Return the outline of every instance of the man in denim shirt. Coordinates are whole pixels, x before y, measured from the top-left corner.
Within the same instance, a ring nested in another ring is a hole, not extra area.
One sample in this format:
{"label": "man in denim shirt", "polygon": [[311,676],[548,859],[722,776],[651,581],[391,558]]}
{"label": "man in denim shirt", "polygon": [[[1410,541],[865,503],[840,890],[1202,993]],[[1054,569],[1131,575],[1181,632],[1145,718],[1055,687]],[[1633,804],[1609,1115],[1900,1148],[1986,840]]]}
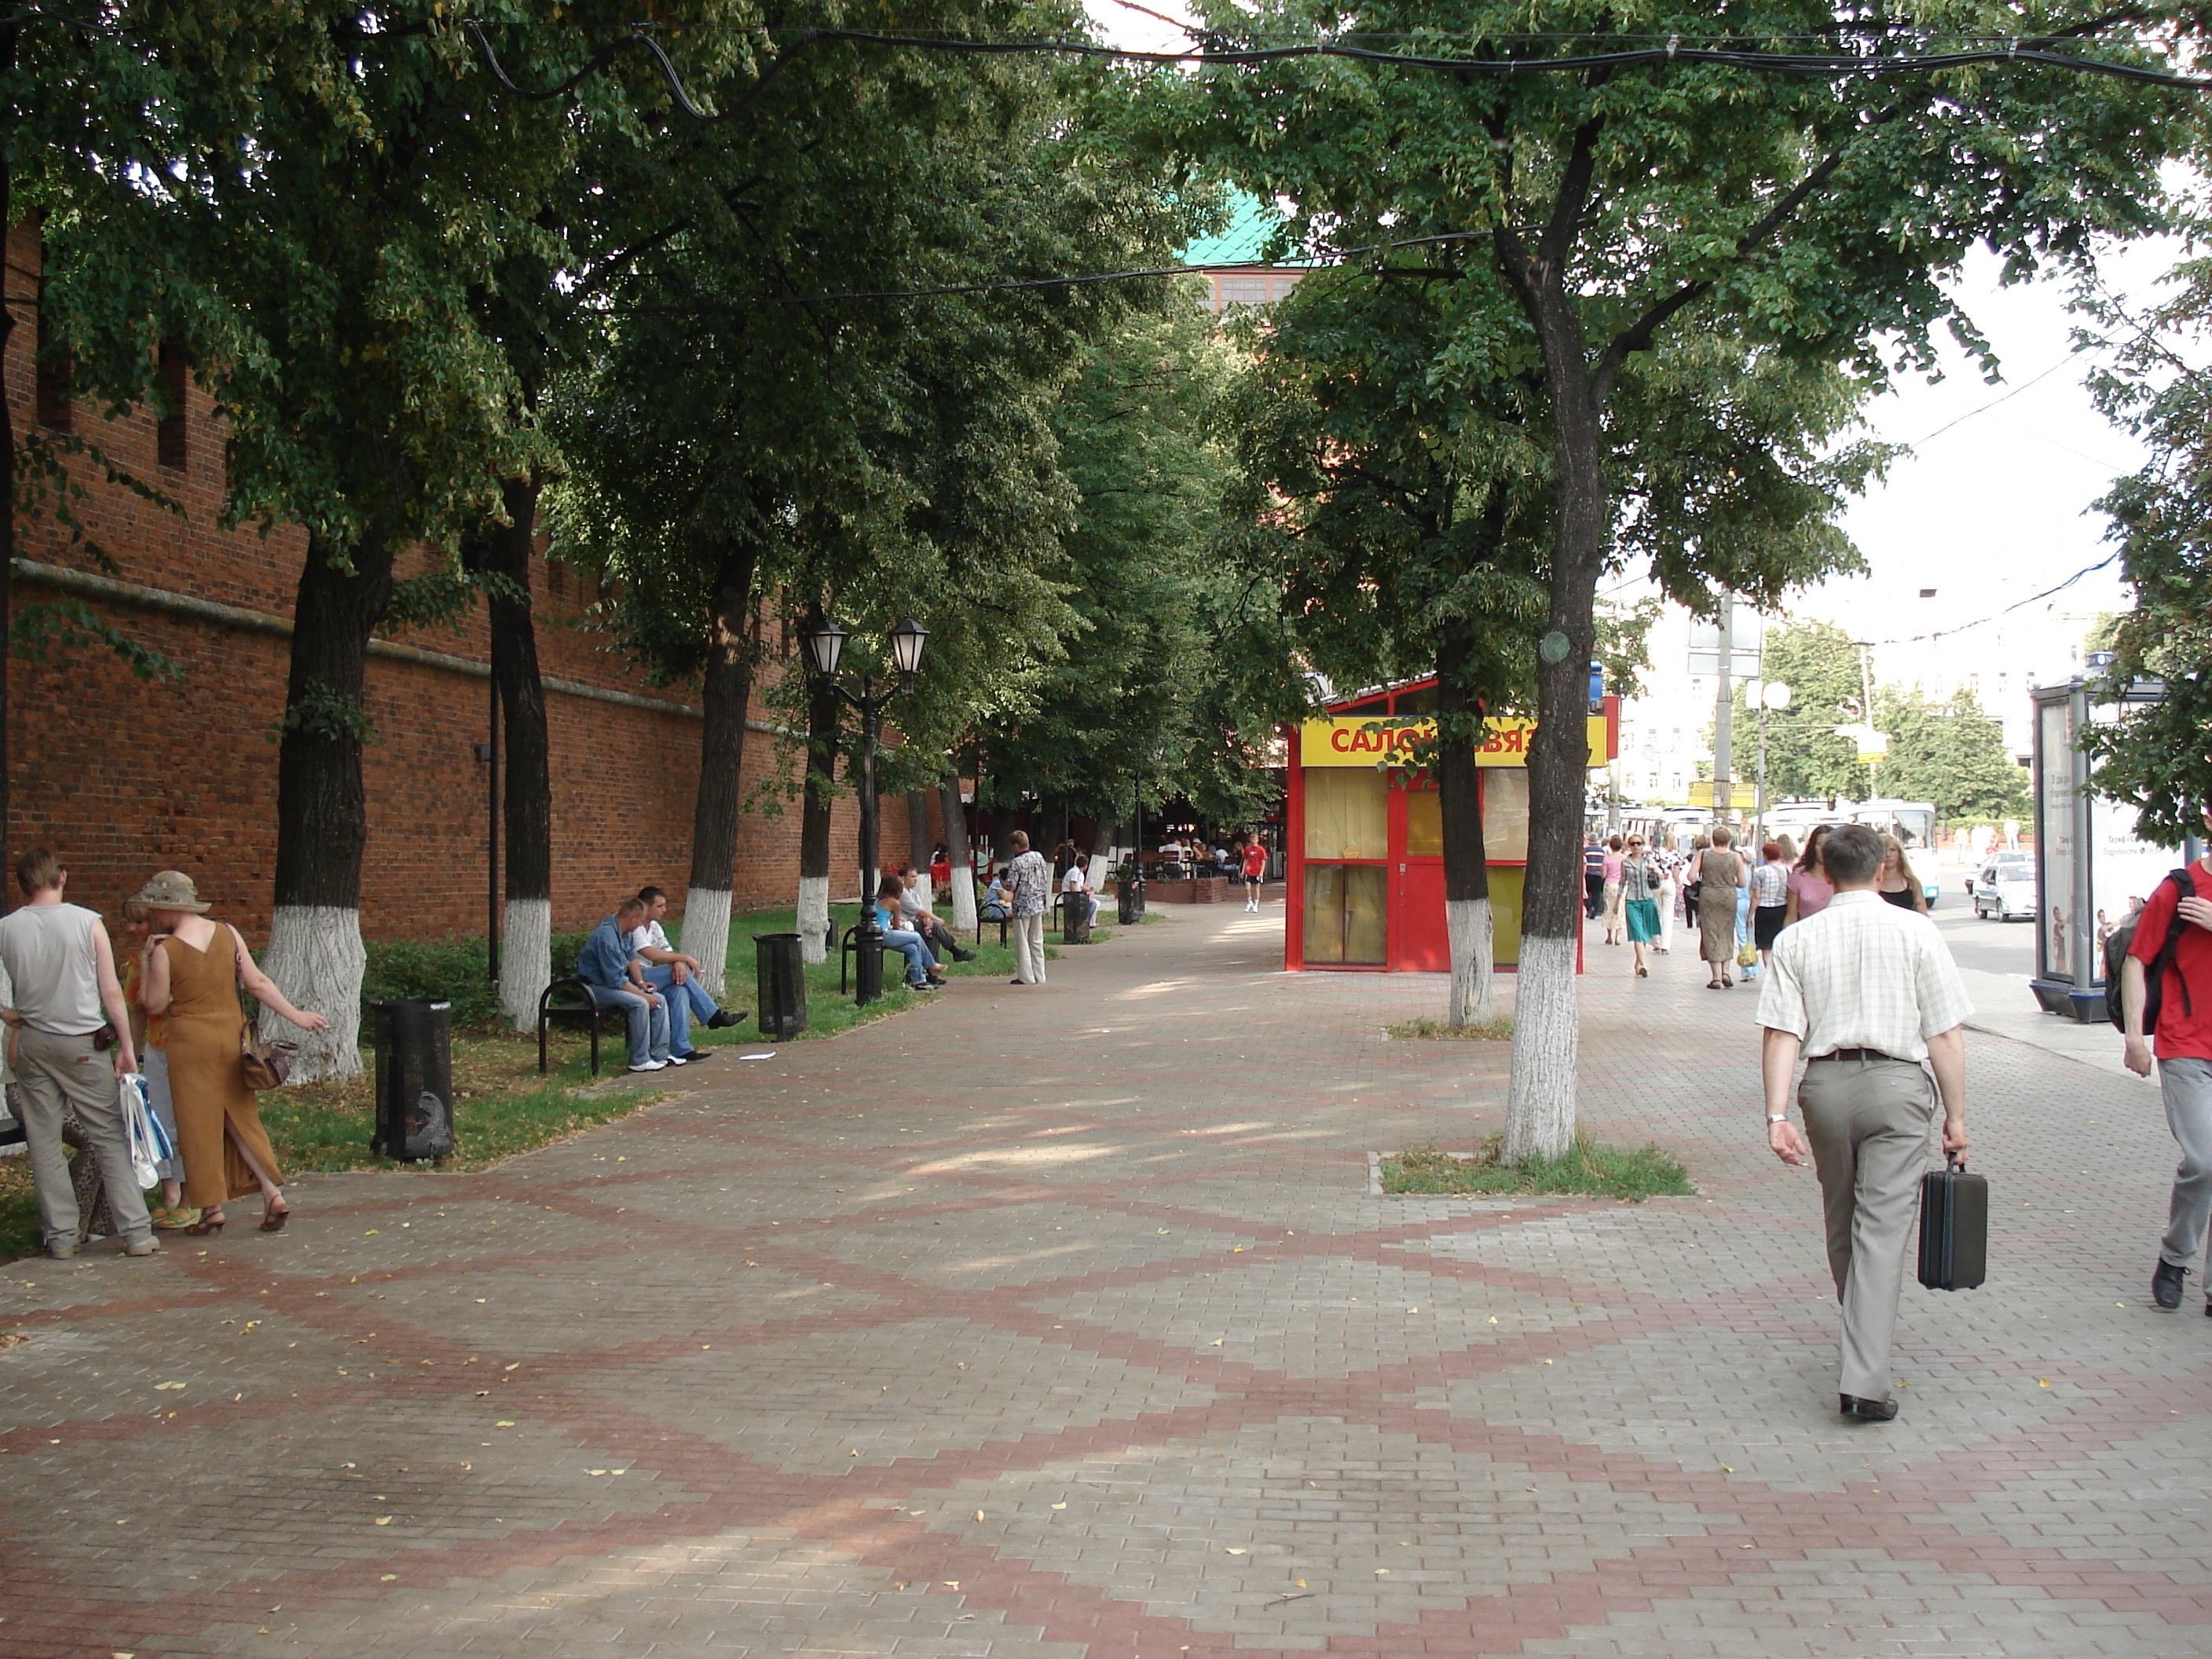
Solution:
{"label": "man in denim shirt", "polygon": [[644,982],[641,961],[632,951],[629,935],[643,923],[647,908],[642,901],[632,897],[614,915],[600,921],[580,952],[578,972],[602,1006],[620,1006],[627,1017],[631,1073],[653,1072],[684,1062],[672,1058],[669,1013],[665,1000]]}

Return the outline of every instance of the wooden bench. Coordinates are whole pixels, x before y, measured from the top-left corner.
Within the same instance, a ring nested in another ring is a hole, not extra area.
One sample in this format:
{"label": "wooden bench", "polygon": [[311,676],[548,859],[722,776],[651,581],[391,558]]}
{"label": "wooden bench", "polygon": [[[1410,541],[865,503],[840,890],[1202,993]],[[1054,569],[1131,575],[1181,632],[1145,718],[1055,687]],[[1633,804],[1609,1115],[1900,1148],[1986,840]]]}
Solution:
{"label": "wooden bench", "polygon": [[539,999],[538,1021],[540,1073],[544,1075],[549,1066],[547,1042],[549,1026],[556,1021],[573,1025],[580,1024],[589,1030],[591,1039],[591,1067],[593,1077],[599,1075],[601,1023],[611,1017],[622,1023],[627,1042],[627,1007],[620,1000],[603,1000],[597,989],[580,978],[573,975],[550,982]]}

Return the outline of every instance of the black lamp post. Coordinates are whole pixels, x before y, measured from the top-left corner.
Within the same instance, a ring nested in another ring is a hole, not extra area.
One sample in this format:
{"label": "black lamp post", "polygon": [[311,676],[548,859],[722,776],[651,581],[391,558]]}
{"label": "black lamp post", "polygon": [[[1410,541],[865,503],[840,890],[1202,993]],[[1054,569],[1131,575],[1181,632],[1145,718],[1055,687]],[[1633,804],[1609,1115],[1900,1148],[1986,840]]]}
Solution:
{"label": "black lamp post", "polygon": [[872,678],[863,674],[857,696],[836,679],[848,633],[826,617],[805,638],[815,669],[861,716],[859,859],[862,885],[862,914],[857,937],[856,1005],[865,1006],[883,995],[883,931],[877,918],[875,889],[878,878],[878,806],[874,781],[874,763],[882,711],[899,691],[911,690],[929,631],[908,616],[890,635],[893,657],[901,678],[896,690],[874,694]]}

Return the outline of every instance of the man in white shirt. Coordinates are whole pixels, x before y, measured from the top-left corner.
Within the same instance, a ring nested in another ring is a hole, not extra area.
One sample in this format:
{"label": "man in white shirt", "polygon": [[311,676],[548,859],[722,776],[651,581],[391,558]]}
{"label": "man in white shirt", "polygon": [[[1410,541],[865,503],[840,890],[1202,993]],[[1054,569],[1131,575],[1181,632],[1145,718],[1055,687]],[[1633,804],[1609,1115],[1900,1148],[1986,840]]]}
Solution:
{"label": "man in white shirt", "polygon": [[1080,895],[1087,902],[1085,927],[1096,926],[1099,908],[1099,899],[1087,875],[1089,854],[1079,854],[1070,865],[1062,878],[1061,888],[1063,895]]}
{"label": "man in white shirt", "polygon": [[[1884,902],[1877,889],[1885,849],[1881,836],[1864,825],[1843,825],[1827,838],[1823,860],[1838,893],[1825,910],[1784,931],[1776,942],[1758,1010],[1763,1033],[1762,1069],[1770,1148],[1786,1166],[1814,1161],[1822,1188],[1828,1255],[1842,1309],[1841,1410],[1846,1418],[1885,1422],[1897,1416],[1888,1361],[1904,1262],[1940,1090],[1944,1151],[1962,1161],[1969,1146],[1965,1126],[1963,1020],[1973,1012],[1948,951],[1928,916]],[[1801,1052],[1809,1057],[1797,1097],[1806,1124],[1803,1134],[1788,1120],[1790,1088]]]}
{"label": "man in white shirt", "polygon": [[1042,921],[1050,899],[1051,868],[1042,856],[1030,848],[1026,833],[1016,831],[1010,840],[1015,854],[1005,873],[1011,898],[1017,971],[1012,984],[1041,984],[1046,981]]}
{"label": "man in white shirt", "polygon": [[672,950],[661,923],[671,906],[667,894],[655,885],[641,889],[637,901],[646,906],[645,921],[631,932],[629,941],[633,952],[644,962],[643,977],[647,984],[663,994],[668,1007],[672,1058],[686,1061],[706,1057],[706,1052],[694,1048],[689,1034],[694,1018],[713,1030],[741,1024],[746,1012],[721,1010],[698,980],[703,967],[696,957]]}
{"label": "man in white shirt", "polygon": [[[95,912],[64,902],[68,873],[49,850],[34,847],[16,860],[15,877],[27,902],[0,921],[0,954],[12,984],[13,1006],[0,1013],[21,1034],[15,1090],[48,1255],[61,1260],[77,1255],[81,1220],[61,1136],[65,1109],[73,1109],[87,1138],[84,1155],[97,1159],[112,1215],[129,1256],[149,1256],[160,1251],[130,1158],[118,1081],[137,1069],[130,1023],[106,927]],[[104,1020],[115,1036],[112,1068],[101,1063],[94,1041]]]}

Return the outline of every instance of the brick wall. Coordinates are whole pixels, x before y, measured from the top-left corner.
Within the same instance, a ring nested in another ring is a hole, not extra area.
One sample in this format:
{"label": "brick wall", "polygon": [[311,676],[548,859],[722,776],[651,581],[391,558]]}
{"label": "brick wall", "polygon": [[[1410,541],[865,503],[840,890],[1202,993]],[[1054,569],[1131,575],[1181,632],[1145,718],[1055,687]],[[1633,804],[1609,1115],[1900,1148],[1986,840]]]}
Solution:
{"label": "brick wall", "polygon": [[[172,615],[128,597],[86,601],[116,628],[180,665],[180,682],[141,680],[102,646],[58,648],[45,661],[10,663],[9,736],[13,801],[6,846],[51,845],[70,866],[72,898],[108,910],[156,867],[186,870],[223,915],[265,939],[275,858],[276,724],[283,710],[289,642],[279,631]],[[541,669],[548,678],[653,700],[655,708],[621,705],[550,690],[556,927],[585,927],[605,913],[615,896],[650,881],[681,897],[688,874],[701,731],[695,686],[652,688],[593,623],[590,580],[542,563],[532,571]],[[378,734],[363,766],[369,825],[362,885],[362,928],[372,939],[482,933],[485,925],[487,769],[473,749],[488,736],[488,680],[452,669],[371,656],[366,701]],[[222,431],[204,394],[193,386],[184,425],[161,436],[150,409],[111,421],[81,398],[70,410],[74,431],[179,504],[174,514],[80,469],[88,495],[72,507],[112,562],[115,580],[279,618],[289,617],[306,544],[295,529],[223,528]],[[739,909],[790,905],[796,890],[799,814],[794,799],[779,815],[746,814],[734,884]],[[20,305],[4,366],[9,409],[19,435],[35,427],[33,310]],[[481,606],[454,625],[397,636],[398,642],[480,665],[489,659]],[[94,557],[49,520],[19,526],[22,560],[99,574]],[[769,732],[747,733],[744,790],[796,769]],[[19,228],[7,238],[8,295],[36,293],[37,239]],[[846,799],[833,817],[832,866],[842,892],[856,860],[856,803]],[[893,864],[907,854],[904,802],[883,802],[884,858]],[[64,597],[33,574],[14,589],[17,609]],[[402,561],[402,574],[430,562],[425,550]]]}

